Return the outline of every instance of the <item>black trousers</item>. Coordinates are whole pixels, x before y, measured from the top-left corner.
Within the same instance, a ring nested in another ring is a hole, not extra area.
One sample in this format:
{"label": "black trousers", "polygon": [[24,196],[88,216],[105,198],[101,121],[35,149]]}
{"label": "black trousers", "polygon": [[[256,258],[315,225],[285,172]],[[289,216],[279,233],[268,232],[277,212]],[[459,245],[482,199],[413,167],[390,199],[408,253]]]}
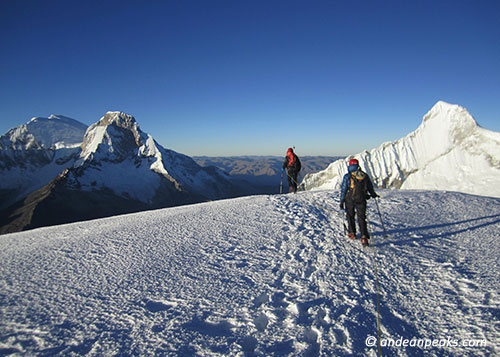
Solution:
{"label": "black trousers", "polygon": [[348,200],[346,200],[345,203],[346,214],[348,223],[348,229],[349,233],[352,233],[356,234],[355,216],[357,213],[357,218],[360,234],[369,238],[367,227],[366,216],[366,209],[367,205],[366,201],[359,203]]}
{"label": "black trousers", "polygon": [[297,192],[297,186],[298,172],[296,169],[292,168],[288,168],[287,171],[287,176],[290,190],[288,191],[291,192]]}

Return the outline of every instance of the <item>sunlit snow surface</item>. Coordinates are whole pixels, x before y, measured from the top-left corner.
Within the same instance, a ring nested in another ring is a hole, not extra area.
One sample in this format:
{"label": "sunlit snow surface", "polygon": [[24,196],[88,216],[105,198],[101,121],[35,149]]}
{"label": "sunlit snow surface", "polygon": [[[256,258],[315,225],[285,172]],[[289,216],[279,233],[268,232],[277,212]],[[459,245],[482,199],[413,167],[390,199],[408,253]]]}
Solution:
{"label": "sunlit snow surface", "polygon": [[[377,336],[375,253],[378,269],[383,355],[399,356],[500,355],[500,290],[498,258],[500,251],[500,199],[434,191],[381,191],[380,206],[388,236],[384,237],[374,200],[368,202],[374,247],[362,249],[359,242],[344,238],[337,191],[314,191],[288,195],[246,197],[153,211],[0,236],[0,354],[177,355],[185,356],[254,355],[326,356],[377,355],[377,347],[366,346],[366,339]],[[387,346],[388,339],[399,340],[485,340],[483,347],[441,346],[419,347]]]}

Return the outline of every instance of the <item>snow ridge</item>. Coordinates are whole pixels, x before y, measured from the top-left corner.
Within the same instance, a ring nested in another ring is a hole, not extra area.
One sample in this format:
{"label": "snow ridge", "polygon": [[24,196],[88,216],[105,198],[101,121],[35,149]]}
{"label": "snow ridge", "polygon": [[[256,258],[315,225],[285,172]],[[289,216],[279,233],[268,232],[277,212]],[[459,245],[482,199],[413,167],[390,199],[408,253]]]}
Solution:
{"label": "snow ridge", "polygon": [[414,189],[447,190],[489,196],[500,197],[500,133],[490,131],[480,127],[465,108],[440,101],[424,116],[422,123],[414,132],[399,140],[382,144],[379,148],[366,151],[332,163],[327,169],[317,173],[308,175],[304,178],[301,187],[306,190],[326,188],[339,188],[343,176],[347,171],[347,162],[354,157],[358,159],[362,168],[370,175],[377,186],[389,188]]}

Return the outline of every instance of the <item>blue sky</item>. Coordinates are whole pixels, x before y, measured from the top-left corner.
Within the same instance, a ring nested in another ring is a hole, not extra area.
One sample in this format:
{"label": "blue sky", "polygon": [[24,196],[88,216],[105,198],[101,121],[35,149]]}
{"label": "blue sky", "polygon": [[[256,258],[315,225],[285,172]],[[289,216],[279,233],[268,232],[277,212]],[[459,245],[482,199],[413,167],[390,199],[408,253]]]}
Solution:
{"label": "blue sky", "polygon": [[283,155],[289,146],[295,146],[298,155],[345,155],[376,147],[384,142],[399,139],[418,127],[423,116],[439,99],[466,107],[482,127],[500,132],[500,1],[437,1],[272,1],[167,0],[163,1],[52,1],[2,0],[0,7],[0,134],[35,117],[64,114],[90,125],[110,110],[120,110],[135,116],[143,130],[153,135],[163,146],[188,155]]}

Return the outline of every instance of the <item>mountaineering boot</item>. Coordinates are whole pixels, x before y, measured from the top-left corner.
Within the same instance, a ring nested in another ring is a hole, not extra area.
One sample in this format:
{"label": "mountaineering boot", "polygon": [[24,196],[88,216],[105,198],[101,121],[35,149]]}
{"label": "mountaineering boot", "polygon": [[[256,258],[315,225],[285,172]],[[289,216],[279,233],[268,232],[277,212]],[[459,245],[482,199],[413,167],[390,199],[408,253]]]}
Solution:
{"label": "mountaineering boot", "polygon": [[369,246],[368,239],[366,236],[362,236],[361,239],[361,243],[363,246],[364,247]]}
{"label": "mountaineering boot", "polygon": [[348,237],[354,240],[356,239],[356,237],[354,233],[350,232],[348,233]]}

